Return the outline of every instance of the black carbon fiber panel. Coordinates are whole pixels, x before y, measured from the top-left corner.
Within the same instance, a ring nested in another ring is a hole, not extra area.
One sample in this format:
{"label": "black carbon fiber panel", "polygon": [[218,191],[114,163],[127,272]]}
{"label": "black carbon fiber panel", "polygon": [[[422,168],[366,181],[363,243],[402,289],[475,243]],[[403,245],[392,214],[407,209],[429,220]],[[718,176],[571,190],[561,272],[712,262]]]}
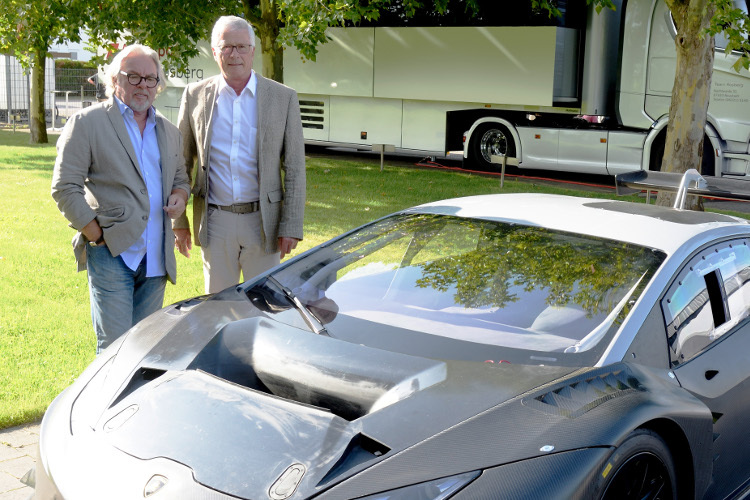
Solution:
{"label": "black carbon fiber panel", "polygon": [[527,406],[544,411],[569,418],[575,418],[603,403],[613,398],[641,389],[637,380],[624,370],[613,372],[605,373],[553,389],[543,394],[523,399],[522,403]]}
{"label": "black carbon fiber panel", "polygon": [[518,500],[541,499],[586,499],[593,498],[597,482],[595,478],[612,451],[612,448],[589,448],[574,451],[555,454],[514,463],[485,470],[482,475],[453,497],[453,500],[470,500],[491,499]]}

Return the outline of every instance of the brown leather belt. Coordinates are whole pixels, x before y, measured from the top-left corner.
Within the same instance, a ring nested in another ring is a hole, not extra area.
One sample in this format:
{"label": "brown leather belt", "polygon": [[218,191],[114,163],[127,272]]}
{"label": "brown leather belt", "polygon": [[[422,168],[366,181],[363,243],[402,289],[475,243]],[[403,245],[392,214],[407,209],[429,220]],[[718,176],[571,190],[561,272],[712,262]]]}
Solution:
{"label": "brown leather belt", "polygon": [[255,212],[259,210],[259,201],[255,201],[253,202],[241,203],[225,206],[224,205],[208,204],[209,208],[216,208],[221,210],[230,212],[238,214],[244,214],[251,213]]}

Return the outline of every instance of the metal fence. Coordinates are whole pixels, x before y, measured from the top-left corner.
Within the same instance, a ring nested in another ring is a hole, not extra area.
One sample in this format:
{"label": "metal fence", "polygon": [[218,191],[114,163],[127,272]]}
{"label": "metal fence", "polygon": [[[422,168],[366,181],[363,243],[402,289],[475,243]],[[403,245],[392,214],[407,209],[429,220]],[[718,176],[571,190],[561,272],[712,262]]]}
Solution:
{"label": "metal fence", "polygon": [[100,83],[95,70],[84,68],[56,68],[54,77],[55,89],[50,91],[54,96],[54,107],[52,111],[54,118],[54,127],[61,127],[68,118],[80,110],[91,105],[104,98],[104,85]]}
{"label": "metal fence", "polygon": [[[45,68],[45,113],[48,126],[54,128],[62,127],[66,120],[76,112],[104,98],[104,86],[100,83],[95,70],[83,68],[56,68],[52,60],[48,58]],[[28,123],[30,104],[30,75],[25,71],[14,57],[0,55],[0,123]]]}

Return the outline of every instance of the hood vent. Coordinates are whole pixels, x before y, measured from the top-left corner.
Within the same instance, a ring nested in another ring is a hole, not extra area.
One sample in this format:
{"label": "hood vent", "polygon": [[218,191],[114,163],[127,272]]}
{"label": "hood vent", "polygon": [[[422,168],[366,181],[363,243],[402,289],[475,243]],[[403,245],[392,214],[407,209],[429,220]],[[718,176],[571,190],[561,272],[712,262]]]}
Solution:
{"label": "hood vent", "polygon": [[338,461],[318,484],[319,487],[334,481],[343,473],[371,460],[381,457],[390,451],[390,448],[375,440],[361,433],[353,437],[347,448]]}
{"label": "hood vent", "polygon": [[568,418],[575,418],[609,400],[641,389],[639,382],[626,371],[622,370],[607,373],[577,381],[531,398],[524,398],[523,404],[543,411]]}
{"label": "hood vent", "polygon": [[163,375],[166,371],[165,370],[142,367],[135,372],[130,381],[123,391],[119,394],[115,400],[109,407],[112,408],[125,398],[134,392],[139,388]]}

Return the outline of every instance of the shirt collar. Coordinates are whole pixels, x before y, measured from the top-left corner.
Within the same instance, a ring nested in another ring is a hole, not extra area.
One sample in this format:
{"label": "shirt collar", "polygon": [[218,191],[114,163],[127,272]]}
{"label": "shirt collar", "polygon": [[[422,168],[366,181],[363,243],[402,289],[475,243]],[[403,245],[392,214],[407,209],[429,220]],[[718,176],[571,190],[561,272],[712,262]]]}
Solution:
{"label": "shirt collar", "polygon": [[[255,71],[253,70],[250,78],[245,86],[242,91],[241,94],[247,91],[250,92],[251,96],[255,96],[257,88],[257,80]],[[230,88],[223,75],[220,74],[219,76],[217,92],[217,97],[223,93],[229,90]]]}
{"label": "shirt collar", "polygon": [[[117,104],[122,115],[126,115],[133,116],[134,113],[132,109],[118,98],[117,96],[113,95],[113,98],[116,104]],[[152,105],[148,110],[147,118],[147,122],[155,122],[155,111]]]}

